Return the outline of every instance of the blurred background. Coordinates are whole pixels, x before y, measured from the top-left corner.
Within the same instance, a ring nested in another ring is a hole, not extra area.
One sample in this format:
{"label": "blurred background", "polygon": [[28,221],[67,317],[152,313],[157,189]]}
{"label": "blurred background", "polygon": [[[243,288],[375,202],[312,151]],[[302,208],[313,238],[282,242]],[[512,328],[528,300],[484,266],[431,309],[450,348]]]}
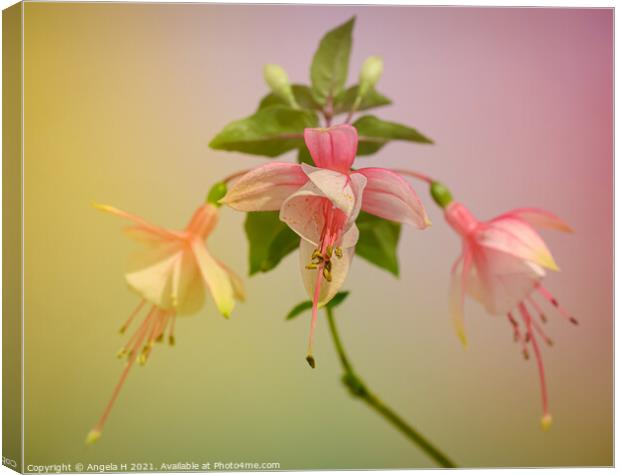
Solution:
{"label": "blurred background", "polygon": [[[249,115],[267,90],[261,77],[264,63],[282,64],[293,82],[309,83],[309,63],[322,34],[357,14],[349,79],[354,84],[362,61],[369,55],[383,55],[386,71],[377,88],[396,104],[376,112],[379,117],[412,125],[437,142],[431,147],[396,142],[357,164],[417,169],[440,179],[482,220],[519,206],[543,206],[568,220],[576,234],[543,233],[562,271],[549,276],[545,284],[581,322],[576,328],[551,311],[547,328],[556,346],[543,349],[554,424],[548,433],[541,432],[539,384],[534,360],[524,361],[506,319],[489,317],[475,301],[465,307],[470,346],[464,352],[451,326],[447,300],[450,268],[461,247],[423,187],[415,184],[435,225],[425,232],[404,228],[400,244],[401,276],[399,280],[358,258],[345,285],[352,295],[336,312],[343,339],[355,367],[375,392],[458,463],[467,467],[582,465],[612,465],[612,10],[578,9],[176,5],[26,3],[25,8],[25,351],[25,463],[279,462],[282,469],[427,467],[434,464],[383,420],[350,396],[339,382],[340,368],[323,318],[319,321],[316,342],[317,369],[312,372],[304,361],[309,315],[285,323],[287,311],[305,297],[294,253],[273,272],[247,279],[248,302],[238,306],[229,322],[217,314],[211,302],[201,314],[177,322],[177,347],[157,347],[146,367],[134,368],[99,443],[86,448],[83,438],[98,419],[123,367],[114,354],[125,341],[116,331],[139,299],[127,289],[122,276],[136,247],[120,232],[126,223],[92,209],[92,201],[114,205],[166,227],[181,228],[214,182],[235,171],[264,163],[266,159],[210,150],[206,144],[228,122]],[[248,269],[242,214],[226,209],[209,244],[211,251],[244,276]]]}

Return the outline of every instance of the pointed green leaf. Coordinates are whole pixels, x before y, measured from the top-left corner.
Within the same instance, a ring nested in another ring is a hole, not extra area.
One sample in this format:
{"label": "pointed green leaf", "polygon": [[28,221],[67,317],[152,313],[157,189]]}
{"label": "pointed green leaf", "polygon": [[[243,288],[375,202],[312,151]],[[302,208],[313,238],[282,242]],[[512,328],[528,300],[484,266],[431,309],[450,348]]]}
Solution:
{"label": "pointed green leaf", "polygon": [[[310,87],[304,85],[294,84],[292,86],[293,94],[299,106],[304,109],[313,110],[320,110],[321,106],[314,100]],[[274,105],[279,105],[288,106],[288,103],[282,98],[271,92],[262,98],[259,105],[258,110],[261,110]]]}
{"label": "pointed green leaf", "polygon": [[283,258],[299,246],[299,236],[292,231],[289,227],[279,220],[278,212],[250,212],[247,213],[244,227],[249,244],[249,274],[252,275],[258,272],[266,272],[276,267]]}
{"label": "pointed green leaf", "polygon": [[250,154],[274,157],[286,152],[304,145],[302,133],[306,127],[317,127],[318,119],[314,112],[294,109],[280,105],[275,105],[261,110],[246,118],[229,123],[208,145],[214,149],[219,150],[236,151]]}
{"label": "pointed green leaf", "polygon": [[372,115],[367,115],[359,118],[353,124],[358,131],[359,137],[360,135],[357,155],[369,155],[375,153],[391,140],[400,140],[428,144],[432,144],[433,141],[419,132],[415,129],[401,124],[385,121]]}
{"label": "pointed green leaf", "polygon": [[[351,109],[357,97],[358,91],[358,86],[354,85],[343,92],[335,99],[334,106],[334,114],[348,113]],[[357,111],[362,111],[392,104],[392,101],[378,92],[373,88],[365,95],[357,109]]]}
{"label": "pointed green leaf", "polygon": [[311,70],[311,75],[312,89],[315,99],[321,104],[325,104],[328,97],[336,97],[343,89],[347,78],[349,61],[352,43],[352,32],[355,21],[355,16],[345,23],[328,32],[322,39],[312,61]]}
{"label": "pointed green leaf", "polygon": [[[306,311],[312,309],[312,300],[307,300],[300,303],[293,308],[286,316],[286,320],[290,320],[296,317]],[[325,306],[325,307],[332,309],[336,307],[342,303],[348,296],[350,292],[348,291],[338,292]]]}
{"label": "pointed green leaf", "polygon": [[312,301],[308,300],[306,300],[296,305],[287,315],[285,319],[290,320],[301,314],[307,310],[313,309],[312,308]]}
{"label": "pointed green leaf", "polygon": [[336,294],[326,305],[326,307],[332,309],[340,305],[347,298],[350,293],[349,291],[341,291]]}
{"label": "pointed green leaf", "polygon": [[295,250],[299,248],[300,237],[287,226],[284,226],[274,237],[269,246],[266,258],[263,261],[261,267],[261,272],[267,272],[275,268],[279,264],[282,259]]}
{"label": "pointed green leaf", "polygon": [[359,239],[355,249],[356,254],[373,264],[388,271],[398,277],[399,273],[399,266],[397,252],[397,247],[400,235],[401,225],[398,223],[386,220],[364,212],[361,212],[356,222],[360,232]]}
{"label": "pointed green leaf", "polygon": [[298,150],[297,161],[299,163],[305,163],[312,166],[316,166],[309,152],[308,148],[305,146],[301,148]]}

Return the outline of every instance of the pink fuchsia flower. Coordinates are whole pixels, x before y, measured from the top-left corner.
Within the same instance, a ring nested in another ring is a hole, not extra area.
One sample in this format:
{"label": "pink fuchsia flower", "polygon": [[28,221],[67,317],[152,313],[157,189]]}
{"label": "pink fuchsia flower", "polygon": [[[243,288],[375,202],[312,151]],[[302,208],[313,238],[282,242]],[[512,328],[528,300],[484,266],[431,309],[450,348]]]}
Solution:
{"label": "pink fuchsia flower", "polygon": [[162,342],[167,332],[169,344],[175,345],[174,329],[177,316],[192,315],[203,307],[207,291],[212,297],[220,313],[226,317],[230,315],[236,300],[244,300],[243,282],[235,273],[211,255],[205,245],[205,241],[217,224],[219,210],[211,204],[204,204],[196,210],[184,230],[170,230],[153,225],[139,217],[110,206],[95,205],[98,209],[130,220],[134,224],[126,230],[130,236],[146,246],[147,250],[143,257],[147,264],[139,270],[125,274],[128,286],[140,296],[140,302],[120,329],[121,335],[127,330],[137,316],[146,308],[143,320],[124,347],[119,350],[118,357],[127,359],[125,368],[99,421],[87,437],[87,443],[93,443],[99,438],[104,425],[134,363],[145,364],[156,342]]}
{"label": "pink fuchsia flower", "polygon": [[[542,428],[547,429],[551,423],[551,416],[548,410],[548,401],[544,369],[538,337],[551,346],[552,342],[531,314],[537,312],[542,322],[546,321],[542,308],[534,298],[535,293],[558,309],[559,313],[574,323],[578,323],[541,284],[547,270],[559,270],[549,250],[534,227],[553,229],[571,233],[571,228],[558,217],[544,210],[529,208],[516,209],[486,222],[480,222],[460,203],[452,202],[445,207],[445,219],[462,238],[463,251],[452,269],[451,302],[452,314],[457,333],[466,346],[463,318],[464,297],[467,292],[481,303],[490,314],[506,316],[513,328],[515,341],[522,342],[524,357],[529,358],[528,346],[532,347],[536,358],[540,379],[543,409]],[[525,330],[521,331],[517,318],[521,320]]]}
{"label": "pink fuchsia flower", "polygon": [[357,150],[358,136],[356,129],[348,124],[322,129],[305,129],[304,139],[315,165],[274,162],[259,167],[245,174],[235,182],[221,202],[237,210],[248,212],[280,210],[280,219],[300,236],[300,258],[302,278],[306,289],[313,301],[313,308],[307,360],[314,367],[312,352],[313,337],[319,308],[327,303],[340,289],[347,275],[359,234],[355,222],[361,210],[389,220],[410,224],[422,230],[430,224],[423,206],[414,190],[398,173],[382,168],[366,168],[351,170]]}

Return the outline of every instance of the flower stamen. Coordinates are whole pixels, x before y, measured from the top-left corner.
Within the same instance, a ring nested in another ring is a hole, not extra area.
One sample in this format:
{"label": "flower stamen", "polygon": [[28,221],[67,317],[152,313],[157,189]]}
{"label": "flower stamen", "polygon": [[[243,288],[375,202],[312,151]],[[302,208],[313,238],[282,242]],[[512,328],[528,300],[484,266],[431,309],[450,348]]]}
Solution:
{"label": "flower stamen", "polygon": [[579,325],[577,319],[571,315],[568,311],[561,306],[558,301],[546,288],[541,285],[537,285],[537,289],[542,296],[557,309],[560,314],[561,315],[575,325]]}
{"label": "flower stamen", "polygon": [[520,341],[521,337],[519,328],[518,323],[514,318],[511,313],[512,312],[508,312],[507,317],[513,328],[513,336],[514,342],[516,342]]}
{"label": "flower stamen", "polygon": [[168,340],[169,346],[174,346],[176,341],[175,339],[174,332],[176,319],[176,315],[173,314],[171,317]]}
{"label": "flower stamen", "polygon": [[547,335],[546,334],[540,324],[536,322],[533,318],[531,322],[534,329],[545,342],[548,346],[553,346],[553,340]]}
{"label": "flower stamen", "polygon": [[135,356],[137,351],[142,345],[153,319],[157,317],[157,307],[153,306],[132,338],[134,341],[133,346],[128,353],[129,356],[127,362],[118,382],[113,391],[112,395],[109,400],[100,419],[94,428],[88,434],[86,440],[87,444],[92,444],[100,438],[102,430],[115,402],[119,395],[133,364],[136,360]]}
{"label": "flower stamen", "polygon": [[127,320],[121,327],[119,330],[119,332],[122,336],[125,332],[131,324],[136,315],[141,311],[146,302],[147,301],[143,299],[139,303],[137,307],[133,310]]}
{"label": "flower stamen", "polygon": [[532,298],[529,295],[527,298],[528,303],[530,303],[535,309],[539,316],[541,321],[545,324],[547,322],[547,318],[539,304]]}

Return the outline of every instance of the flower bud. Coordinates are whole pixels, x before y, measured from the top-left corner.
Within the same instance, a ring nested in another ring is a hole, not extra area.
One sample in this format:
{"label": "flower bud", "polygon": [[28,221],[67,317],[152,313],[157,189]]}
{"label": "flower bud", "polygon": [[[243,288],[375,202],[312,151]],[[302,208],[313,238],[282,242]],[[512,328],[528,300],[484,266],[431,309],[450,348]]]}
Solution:
{"label": "flower bud", "polygon": [[212,186],[212,187],[209,191],[206,200],[206,202],[211,204],[219,208],[222,205],[218,202],[227,194],[227,184],[223,182],[219,182]]}
{"label": "flower bud", "polygon": [[264,79],[274,94],[275,94],[289,103],[292,107],[297,108],[298,106],[294,97],[287,73],[280,65],[268,64],[264,68]]}
{"label": "flower bud", "polygon": [[377,56],[370,56],[363,63],[359,79],[359,90],[358,95],[363,98],[368,92],[371,89],[377,84],[383,72],[383,61],[381,57]]}
{"label": "flower bud", "polygon": [[442,184],[438,182],[434,181],[431,185],[430,191],[432,197],[436,204],[445,209],[448,205],[452,203],[453,199],[452,195],[449,189]]}

